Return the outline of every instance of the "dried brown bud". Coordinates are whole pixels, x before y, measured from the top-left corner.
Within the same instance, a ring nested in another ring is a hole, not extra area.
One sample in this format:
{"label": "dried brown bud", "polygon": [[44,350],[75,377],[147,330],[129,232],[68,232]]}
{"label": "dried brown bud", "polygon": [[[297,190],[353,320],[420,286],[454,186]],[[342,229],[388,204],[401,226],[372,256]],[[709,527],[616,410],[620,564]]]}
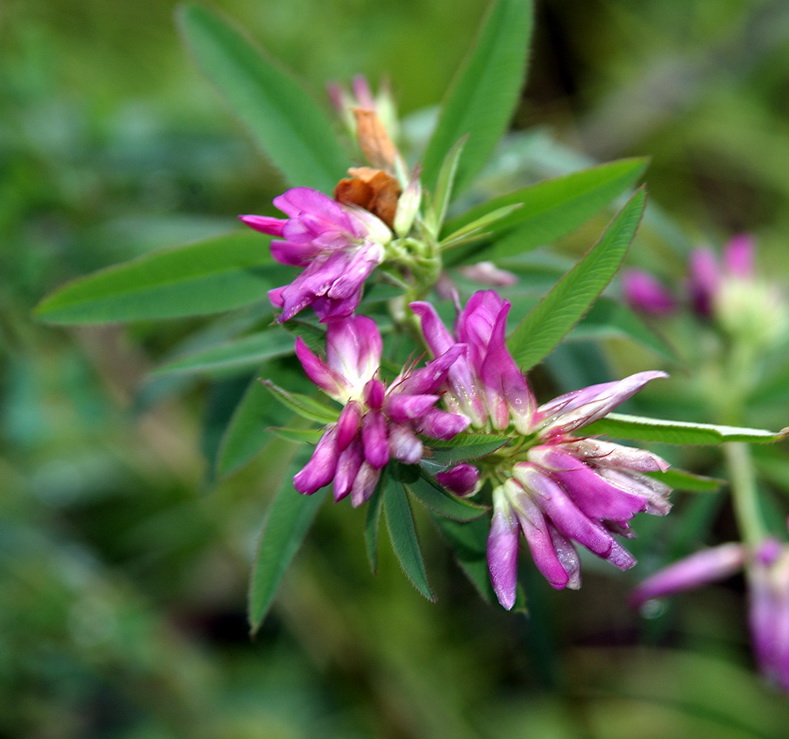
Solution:
{"label": "dried brown bud", "polygon": [[357,136],[361,150],[368,162],[375,168],[390,172],[394,172],[394,164],[397,154],[397,150],[376,111],[356,107],[353,111],[356,120]]}
{"label": "dried brown bud", "polygon": [[351,177],[340,180],[335,189],[334,194],[335,199],[340,202],[357,205],[373,213],[392,229],[401,189],[399,183],[393,176],[382,170],[365,167],[348,169]]}

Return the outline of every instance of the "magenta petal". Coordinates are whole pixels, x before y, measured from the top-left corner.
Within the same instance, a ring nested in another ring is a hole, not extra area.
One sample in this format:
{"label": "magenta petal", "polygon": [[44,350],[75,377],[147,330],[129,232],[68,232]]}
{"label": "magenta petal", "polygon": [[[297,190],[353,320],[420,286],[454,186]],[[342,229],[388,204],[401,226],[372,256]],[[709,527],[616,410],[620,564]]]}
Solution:
{"label": "magenta petal", "polygon": [[419,395],[424,394],[434,394],[442,387],[453,364],[460,358],[466,356],[467,348],[465,344],[455,344],[434,360],[427,363],[425,367],[414,370],[402,379],[399,388],[402,392]]}
{"label": "magenta petal", "polygon": [[351,491],[364,459],[361,440],[357,438],[339,455],[336,472],[334,479],[334,500],[338,501],[347,496]]}
{"label": "magenta petal", "polygon": [[676,307],[676,300],[662,284],[649,273],[638,270],[628,270],[622,276],[622,287],[626,303],[635,311],[654,316],[663,316],[672,313]]}
{"label": "magenta petal", "polygon": [[439,409],[433,408],[423,415],[415,424],[417,432],[421,433],[431,438],[436,439],[449,440],[466,429],[469,424],[469,419],[462,415],[446,412]]}
{"label": "magenta petal", "polygon": [[619,381],[595,385],[565,394],[539,407],[538,412],[541,427],[540,435],[544,437],[568,433],[590,424],[606,415],[637,392],[653,379],[669,377],[666,373],[661,371],[647,371],[631,375]]}
{"label": "magenta petal", "polygon": [[382,469],[388,462],[390,457],[386,419],[380,411],[370,410],[364,416],[362,422],[362,437],[365,460],[376,469]]}
{"label": "magenta petal", "polygon": [[326,393],[336,399],[343,397],[350,387],[345,377],[328,365],[308,348],[301,337],[296,337],[295,352],[308,378]]}
{"label": "magenta petal", "polygon": [[312,456],[304,468],[293,477],[294,486],[301,494],[312,494],[330,482],[334,477],[337,465],[336,432],[335,426],[331,426],[323,435],[317,444]]}
{"label": "magenta petal", "polygon": [[276,218],[256,215],[240,215],[238,217],[244,224],[253,229],[260,232],[277,237],[281,237],[284,224],[287,223],[285,219]]}
{"label": "magenta petal", "polygon": [[711,250],[704,248],[692,250],[690,257],[690,277],[688,286],[692,304],[697,313],[703,317],[709,317],[711,313],[713,297],[718,291],[720,280],[720,270],[715,255]]}
{"label": "magenta petal", "polygon": [[328,364],[348,378],[352,380],[354,385],[360,388],[375,375],[379,367],[382,351],[382,341],[376,322],[368,317],[359,315],[331,323],[327,326],[326,353]]}
{"label": "magenta petal", "polygon": [[421,441],[414,433],[411,429],[404,425],[397,423],[390,423],[389,436],[389,447],[391,456],[398,460],[408,464],[415,464],[419,462],[422,457],[423,451],[423,445]]}
{"label": "magenta petal", "polygon": [[273,289],[268,291],[268,297],[272,305],[277,308],[282,308],[284,305],[284,299],[282,296],[283,291],[285,290],[287,286],[282,287]]}
{"label": "magenta petal", "polygon": [[374,492],[380,477],[380,471],[365,461],[360,467],[352,486],[351,493],[351,502],[355,508],[368,500]]}
{"label": "magenta petal", "polygon": [[745,547],[740,544],[730,543],[699,551],[661,570],[645,580],[633,591],[630,602],[636,608],[648,600],[695,588],[706,583],[729,576],[741,568],[745,559]]}
{"label": "magenta petal", "polygon": [[337,433],[337,447],[340,452],[344,451],[358,434],[360,427],[362,413],[358,401],[350,401],[343,409],[339,417],[336,425]]}
{"label": "magenta petal", "polygon": [[366,404],[370,409],[378,410],[382,408],[386,395],[386,387],[383,382],[374,378],[368,381],[364,386],[363,395]]}
{"label": "magenta petal", "polygon": [[515,479],[508,479],[504,486],[511,505],[517,516],[520,527],[525,537],[535,564],[552,587],[556,589],[562,589],[571,584],[571,574],[565,567],[564,562],[567,558],[560,558],[555,545],[548,521],[526,490]]}
{"label": "magenta petal", "polygon": [[758,552],[749,573],[749,622],[755,656],[762,674],[772,681],[783,691],[789,693],[789,549],[784,547],[778,559],[769,564],[762,562]]}
{"label": "magenta petal", "polygon": [[305,267],[317,255],[319,250],[310,242],[299,244],[288,241],[272,241],[270,245],[271,254],[276,261],[287,265]]}
{"label": "magenta petal", "polygon": [[598,521],[606,519],[616,521],[625,521],[647,508],[647,502],[645,498],[627,492],[607,482],[580,460],[549,447],[534,447],[529,453],[529,459],[549,471],[552,478],[556,479],[583,513],[590,518]]}
{"label": "magenta petal", "polygon": [[439,356],[448,350],[455,342],[451,335],[436,312],[434,307],[428,302],[410,302],[410,307],[420,320],[423,335],[427,344],[434,356]]}
{"label": "magenta petal", "polygon": [[274,198],[273,202],[276,207],[293,219],[306,214],[325,223],[327,228],[335,228],[349,230],[349,219],[347,214],[339,203],[321,192],[305,187],[295,187]]}
{"label": "magenta petal", "polygon": [[508,610],[512,608],[516,599],[519,527],[517,518],[513,513],[501,488],[495,488],[493,495],[494,510],[487,542],[487,560],[492,586],[501,605]]}
{"label": "magenta petal", "polygon": [[671,466],[665,460],[649,451],[592,438],[570,440],[561,444],[561,449],[595,466],[628,470],[636,472],[653,472],[666,471]]}
{"label": "magenta petal", "polygon": [[388,417],[394,421],[400,423],[405,423],[411,420],[418,419],[430,411],[439,399],[438,395],[412,395],[393,392],[386,398],[385,409]]}
{"label": "magenta petal", "polygon": [[730,276],[743,280],[753,277],[754,267],[755,241],[749,234],[741,234],[733,237],[728,241],[724,248],[723,258],[726,271]]}
{"label": "magenta petal", "polygon": [[528,463],[516,463],[512,474],[526,490],[535,494],[537,504],[561,533],[585,547],[597,555],[605,557],[611,550],[614,540],[606,530],[583,513],[570,498],[564,489],[541,470]]}
{"label": "magenta petal", "polygon": [[436,480],[451,492],[456,495],[463,497],[471,495],[476,492],[479,481],[479,470],[471,464],[466,463],[462,463],[446,471],[437,473]]}

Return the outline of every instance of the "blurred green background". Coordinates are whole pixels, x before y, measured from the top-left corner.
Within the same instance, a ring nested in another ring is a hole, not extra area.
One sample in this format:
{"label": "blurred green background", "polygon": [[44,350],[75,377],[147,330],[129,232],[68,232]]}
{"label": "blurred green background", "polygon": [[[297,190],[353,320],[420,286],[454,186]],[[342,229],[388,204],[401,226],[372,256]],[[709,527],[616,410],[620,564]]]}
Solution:
{"label": "blurred green background", "polygon": [[[454,737],[778,737],[789,723],[788,703],[754,677],[745,624],[741,581],[682,596],[658,619],[644,621],[626,607],[626,597],[639,572],[620,575],[589,561],[580,593],[555,592],[529,571],[530,618],[511,616],[480,602],[424,520],[426,556],[439,603],[425,603],[409,584],[385,546],[378,576],[370,576],[361,535],[364,513],[327,505],[285,583],[275,610],[255,640],[247,636],[245,590],[256,539],[271,494],[269,452],[228,478],[215,481],[209,460],[247,377],[151,379],[148,372],[201,324],[184,321],[63,331],[33,322],[30,312],[41,297],[66,280],[154,249],[235,229],[235,214],[264,210],[283,185],[196,70],[178,41],[169,0],[6,0],[0,7],[0,313],[3,397],[0,424],[0,736],[7,739],[225,737],[232,739],[311,737]],[[789,222],[789,5],[779,0],[539,1],[530,77],[514,127],[544,131],[532,170],[563,171],[568,150],[599,161],[645,153],[653,158],[647,178],[651,196],[693,240],[717,242],[742,229],[758,235],[763,265],[781,266]],[[484,1],[226,0],[216,3],[320,94],[327,79],[349,80],[356,72],[390,77],[403,114],[437,103],[480,22]],[[637,521],[636,553],[648,569],[655,543],[663,558],[721,503],[716,496],[679,499],[676,519]],[[631,260],[672,273],[680,264],[634,253]]]}

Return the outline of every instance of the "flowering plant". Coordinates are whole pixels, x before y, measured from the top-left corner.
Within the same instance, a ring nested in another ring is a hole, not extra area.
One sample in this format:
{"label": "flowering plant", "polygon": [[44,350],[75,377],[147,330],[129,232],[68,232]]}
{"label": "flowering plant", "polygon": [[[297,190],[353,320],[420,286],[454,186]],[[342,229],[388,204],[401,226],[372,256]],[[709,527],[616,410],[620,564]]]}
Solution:
{"label": "flowering plant", "polygon": [[[402,569],[420,593],[434,600],[411,506],[422,503],[481,595],[509,610],[527,605],[517,577],[521,535],[537,569],[555,589],[578,589],[584,549],[624,571],[637,562],[619,540],[636,537],[636,513],[666,515],[671,488],[716,489],[718,483],[676,470],[656,452],[600,438],[672,444],[763,443],[781,440],[783,432],[616,414],[615,409],[666,372],[642,368],[620,380],[584,374],[584,382],[570,386],[551,363],[555,350],[574,332],[616,332],[671,356],[671,349],[627,308],[602,295],[624,262],[645,207],[645,188],[629,193],[644,172],[644,160],[627,159],[528,184],[503,194],[486,187],[481,176],[506,131],[524,83],[532,6],[519,0],[495,0],[477,41],[444,100],[423,149],[399,135],[389,95],[375,96],[361,77],[350,93],[331,87],[344,135],[289,74],[258,52],[226,21],[200,6],[186,6],[179,15],[182,32],[199,65],[220,89],[282,176],[288,188],[272,202],[281,215],[241,215],[249,230],[150,255],[67,285],[40,304],[39,316],[55,323],[88,323],[181,317],[236,311],[237,320],[220,326],[200,349],[167,362],[159,371],[200,373],[230,367],[251,373],[249,389],[231,415],[217,464],[221,473],[231,473],[277,436],[287,442],[287,467],[269,509],[253,571],[249,615],[253,631],[262,622],[290,563],[331,486],[334,500],[367,507],[364,541],[374,571],[382,516]],[[619,207],[595,244],[567,269],[552,269],[528,260],[533,249],[551,246],[614,204]],[[676,303],[643,276],[629,283],[631,307],[667,315]],[[783,556],[752,554],[757,594],[783,583]],[[712,311],[714,294],[740,267],[716,277],[697,267],[695,302]],[[292,417],[282,422],[272,401],[277,400]],[[786,664],[769,660],[771,674]]]}

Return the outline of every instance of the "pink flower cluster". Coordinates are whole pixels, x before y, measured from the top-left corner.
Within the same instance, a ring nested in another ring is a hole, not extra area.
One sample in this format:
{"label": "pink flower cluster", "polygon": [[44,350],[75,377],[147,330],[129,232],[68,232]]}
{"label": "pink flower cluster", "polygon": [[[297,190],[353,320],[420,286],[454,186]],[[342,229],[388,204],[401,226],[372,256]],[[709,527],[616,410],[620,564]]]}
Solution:
{"label": "pink flower cluster", "polygon": [[468,427],[509,436],[512,440],[491,455],[438,472],[436,479],[455,495],[474,495],[488,481],[492,486],[493,514],[488,546],[488,563],[493,586],[503,607],[514,606],[520,533],[524,536],[537,566],[554,588],[580,586],[580,567],[574,541],[623,570],[636,563],[614,536],[630,537],[629,520],[638,512],[666,514],[668,488],[644,474],[666,469],[665,461],[648,452],[574,434],[603,416],[663,372],[643,372],[617,382],[588,387],[538,406],[525,377],[506,347],[506,323],[510,305],[492,290],[476,292],[459,315],[452,335],[429,302],[410,304],[434,359],[422,367],[408,366],[388,386],[380,376],[382,340],[374,320],[355,314],[365,280],[385,256],[383,246],[393,237],[388,227],[368,211],[341,204],[308,188],[293,188],[273,201],[288,217],[241,216],[246,225],[277,238],[270,247],[279,262],[305,268],[292,283],[269,293],[274,305],[283,309],[279,321],[286,321],[309,305],[327,326],[325,359],[313,353],[299,337],[295,350],[308,378],[343,407],[337,421],[326,428],[308,463],[293,479],[297,491],[309,495],[333,481],[335,501],[349,495],[354,506],[369,500],[389,459],[418,464],[430,439],[449,440]]}

